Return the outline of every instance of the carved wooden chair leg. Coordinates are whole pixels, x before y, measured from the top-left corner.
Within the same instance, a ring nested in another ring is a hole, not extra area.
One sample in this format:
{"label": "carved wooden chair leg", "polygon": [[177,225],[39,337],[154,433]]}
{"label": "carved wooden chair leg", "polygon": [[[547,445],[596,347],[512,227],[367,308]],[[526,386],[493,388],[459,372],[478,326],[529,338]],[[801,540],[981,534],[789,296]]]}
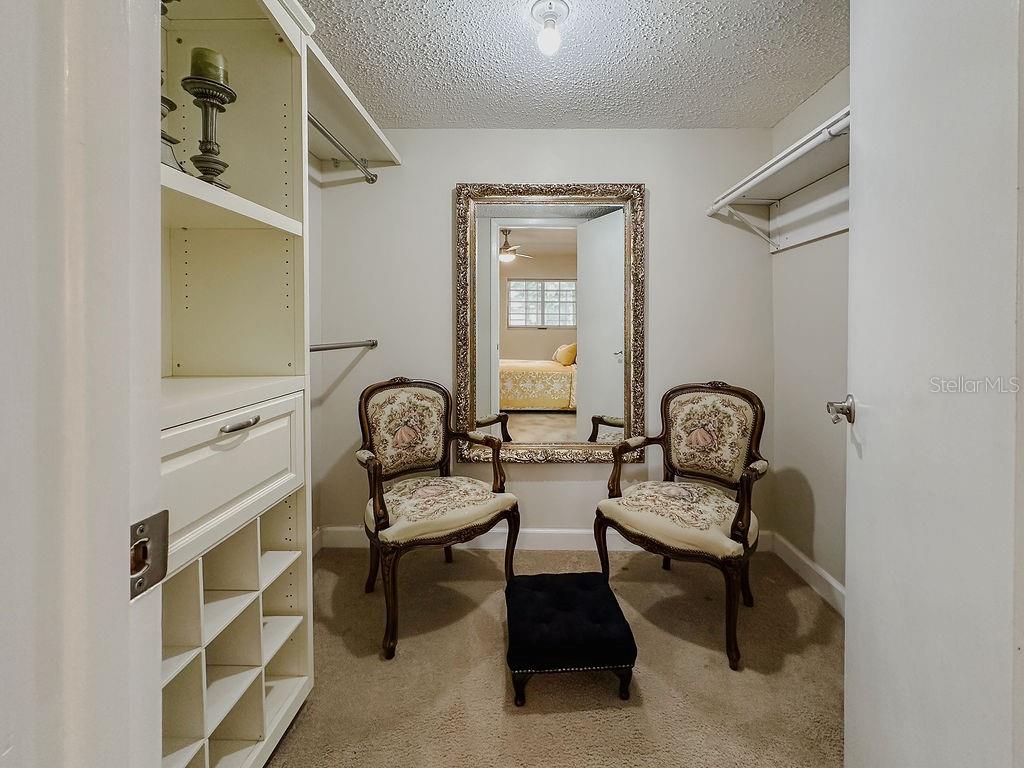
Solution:
{"label": "carved wooden chair leg", "polygon": [[726,647],[730,669],[739,670],[740,654],[737,637],[738,608],[741,588],[741,564],[726,560],[722,567],[726,585]]}
{"label": "carved wooden chair leg", "polygon": [[372,593],[374,590],[380,563],[380,555],[379,548],[375,542],[371,540],[369,546],[369,571],[364,589],[365,593]]}
{"label": "carved wooden chair leg", "polygon": [[750,557],[745,557],[742,568],[742,577],[741,582],[743,601],[745,606],[750,607],[754,607],[754,598],[751,590],[749,577],[750,561]]}
{"label": "carved wooden chair leg", "polygon": [[520,527],[520,516],[518,505],[514,505],[510,510],[507,517],[508,525],[508,529],[504,564],[506,583],[514,576],[514,561],[515,549]]}
{"label": "carved wooden chair leg", "polygon": [[386,614],[386,626],[382,646],[385,660],[394,658],[397,641],[397,568],[402,550],[388,547],[381,552],[383,581],[385,590]]}
{"label": "carved wooden chair leg", "polygon": [[630,696],[629,688],[633,672],[632,667],[613,670],[619,679],[619,696],[621,700],[629,700]]}
{"label": "carved wooden chair leg", "polygon": [[444,546],[444,558],[446,563],[453,563],[453,555],[452,546]]}
{"label": "carved wooden chair leg", "polygon": [[603,574],[608,578],[610,574],[610,569],[607,545],[607,533],[608,523],[602,515],[598,515],[595,519],[594,532],[596,544]]}
{"label": "carved wooden chair leg", "polygon": [[513,672],[512,677],[514,692],[514,698],[515,706],[520,707],[525,704],[525,687],[530,675],[529,673]]}
{"label": "carved wooden chair leg", "polygon": [[662,569],[669,571],[671,570],[671,558],[664,556],[662,559]]}

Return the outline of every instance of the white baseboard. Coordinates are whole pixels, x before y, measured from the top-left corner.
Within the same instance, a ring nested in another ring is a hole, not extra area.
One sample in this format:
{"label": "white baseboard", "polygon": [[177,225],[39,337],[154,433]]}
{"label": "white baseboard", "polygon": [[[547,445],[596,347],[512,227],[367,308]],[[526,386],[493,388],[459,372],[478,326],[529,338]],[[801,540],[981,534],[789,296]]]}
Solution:
{"label": "white baseboard", "polygon": [[[787,539],[771,531],[760,531],[758,552],[773,552],[840,614],[844,616],[845,588],[820,566],[791,544]],[[593,530],[581,528],[525,528],[520,530],[516,548],[524,550],[595,550]],[[314,532],[314,551],[318,550],[317,539],[327,548],[361,548],[367,545],[366,533],[361,526],[324,526],[319,529],[319,536]],[[504,525],[500,525],[470,542],[459,546],[478,549],[504,549],[507,532]],[[608,530],[608,547],[610,551],[639,551],[640,548],[627,541],[614,530]]]}
{"label": "white baseboard", "polygon": [[845,615],[845,587],[840,583],[817,563],[812,560],[784,537],[771,531],[762,531],[759,537],[758,551],[772,551],[841,615]]}
{"label": "white baseboard", "polygon": [[311,545],[312,555],[315,556],[323,547],[323,535],[324,529],[320,526],[313,527]]}

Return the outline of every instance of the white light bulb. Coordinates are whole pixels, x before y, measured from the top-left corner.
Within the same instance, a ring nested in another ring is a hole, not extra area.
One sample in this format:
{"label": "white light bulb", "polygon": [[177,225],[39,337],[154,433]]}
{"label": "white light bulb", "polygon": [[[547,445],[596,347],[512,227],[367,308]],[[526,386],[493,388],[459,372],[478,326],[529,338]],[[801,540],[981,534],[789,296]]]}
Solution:
{"label": "white light bulb", "polygon": [[516,260],[516,253],[507,252],[509,253],[500,253],[498,257],[500,262],[506,263],[510,263]]}
{"label": "white light bulb", "polygon": [[559,50],[561,43],[561,36],[556,26],[555,21],[551,19],[547,19],[537,38],[537,43],[540,50],[545,56],[552,56]]}

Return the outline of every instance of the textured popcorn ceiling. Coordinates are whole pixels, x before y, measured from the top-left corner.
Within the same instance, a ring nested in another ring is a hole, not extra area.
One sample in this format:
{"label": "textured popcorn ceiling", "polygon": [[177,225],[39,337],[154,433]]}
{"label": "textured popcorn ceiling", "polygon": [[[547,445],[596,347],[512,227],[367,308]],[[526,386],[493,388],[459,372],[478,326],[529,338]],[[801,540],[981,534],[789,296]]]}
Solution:
{"label": "textured popcorn ceiling", "polygon": [[849,0],[569,0],[572,11],[562,29],[563,47],[552,59],[541,55],[535,43],[537,27],[529,15],[531,0],[302,0],[317,25],[315,37],[350,86],[382,127],[546,128],[617,128],[771,127],[849,63]]}

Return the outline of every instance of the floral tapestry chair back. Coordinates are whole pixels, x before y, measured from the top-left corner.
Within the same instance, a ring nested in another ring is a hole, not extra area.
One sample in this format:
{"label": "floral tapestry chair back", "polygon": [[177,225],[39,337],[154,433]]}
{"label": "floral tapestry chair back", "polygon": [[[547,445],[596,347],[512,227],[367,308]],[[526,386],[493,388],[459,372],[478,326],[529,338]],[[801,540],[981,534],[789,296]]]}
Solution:
{"label": "floral tapestry chair back", "polygon": [[430,382],[406,380],[399,380],[385,383],[364,393],[359,405],[364,449],[371,450],[379,460],[384,479],[403,474],[441,468],[444,475],[447,464],[448,443],[447,436],[451,403],[449,392]]}
{"label": "floral tapestry chair back", "polygon": [[667,392],[662,401],[662,414],[666,439],[665,454],[666,480],[672,475],[698,476],[735,488],[752,455],[757,454],[764,421],[764,409],[761,400],[752,392],[720,382],[710,382],[706,384],[681,386]]}

